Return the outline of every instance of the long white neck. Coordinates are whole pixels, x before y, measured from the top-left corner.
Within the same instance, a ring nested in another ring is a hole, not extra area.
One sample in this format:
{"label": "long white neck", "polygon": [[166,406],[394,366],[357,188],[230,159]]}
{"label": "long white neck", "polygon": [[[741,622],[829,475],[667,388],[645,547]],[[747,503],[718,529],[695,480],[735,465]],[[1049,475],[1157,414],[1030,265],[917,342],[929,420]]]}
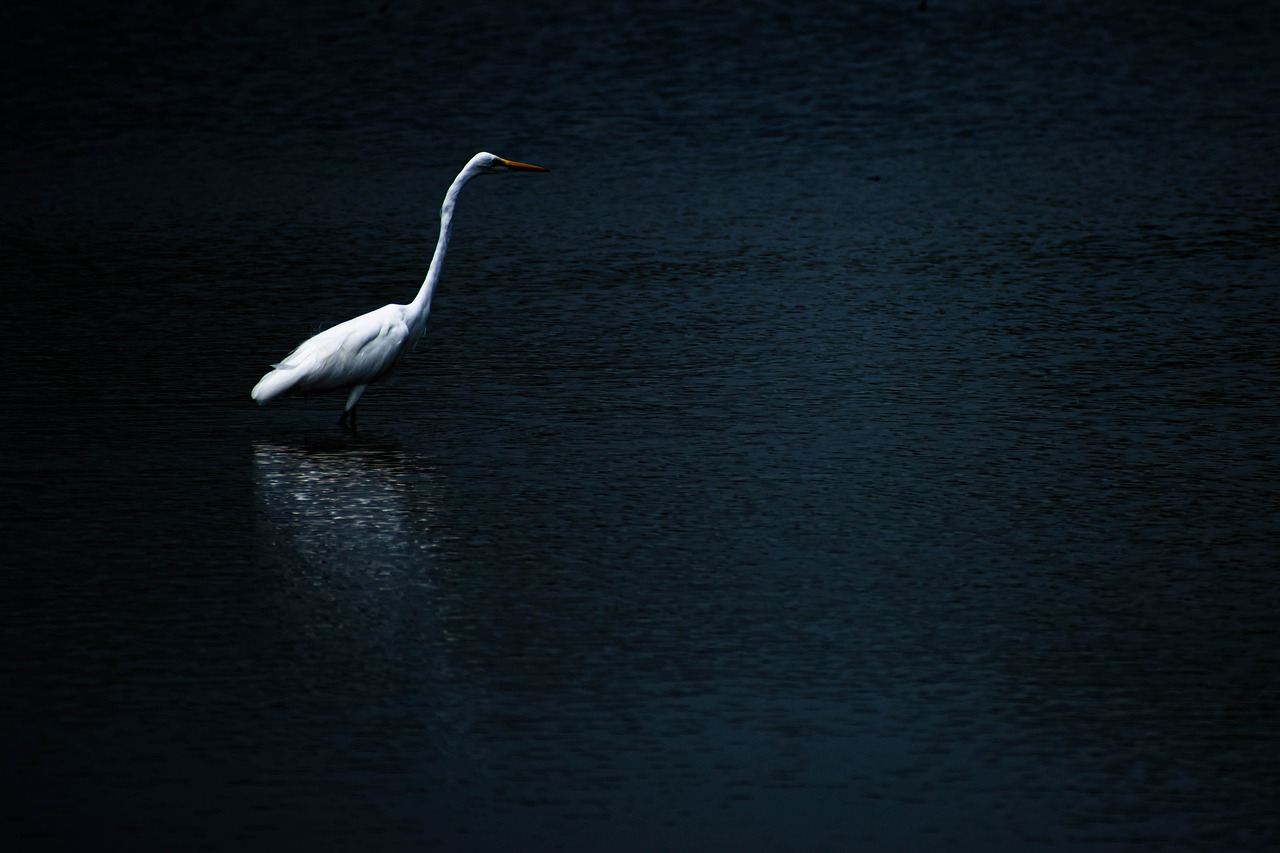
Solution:
{"label": "long white neck", "polygon": [[434,255],[425,278],[415,298],[407,307],[414,336],[421,333],[428,315],[433,294],[441,274],[450,237],[453,216],[457,198],[462,188],[478,171],[473,167],[473,163],[469,162],[453,181],[446,194],[441,209],[441,227]]}

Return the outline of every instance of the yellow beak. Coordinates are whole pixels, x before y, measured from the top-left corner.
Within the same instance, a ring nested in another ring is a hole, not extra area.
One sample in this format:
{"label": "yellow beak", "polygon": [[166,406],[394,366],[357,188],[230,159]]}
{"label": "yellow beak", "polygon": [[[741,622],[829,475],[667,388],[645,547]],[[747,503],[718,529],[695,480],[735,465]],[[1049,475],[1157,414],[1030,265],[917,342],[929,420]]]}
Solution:
{"label": "yellow beak", "polygon": [[550,170],[543,167],[505,159],[506,158],[498,158],[507,169],[518,171],[545,172]]}

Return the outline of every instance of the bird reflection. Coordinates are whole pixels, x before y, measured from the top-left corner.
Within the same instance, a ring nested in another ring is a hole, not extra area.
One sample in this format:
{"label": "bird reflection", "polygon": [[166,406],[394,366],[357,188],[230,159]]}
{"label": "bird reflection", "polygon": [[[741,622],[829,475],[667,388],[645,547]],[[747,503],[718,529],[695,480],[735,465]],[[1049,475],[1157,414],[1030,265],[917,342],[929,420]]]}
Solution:
{"label": "bird reflection", "polygon": [[409,750],[453,756],[463,749],[474,698],[452,662],[459,641],[448,628],[460,608],[446,573],[439,571],[443,550],[435,544],[440,506],[439,490],[431,464],[392,445],[363,442],[319,445],[257,444],[253,450],[255,491],[262,547],[276,555],[280,597],[275,603],[291,643],[298,645],[293,676],[306,680],[308,690],[359,698],[351,707],[382,708],[389,716],[413,707],[418,721],[413,729],[427,740]]}
{"label": "bird reflection", "polygon": [[317,634],[336,631],[370,643],[384,643],[408,617],[421,627],[421,608],[432,610],[432,566],[436,555],[431,528],[436,512],[431,468],[395,446],[378,444],[299,446],[263,442],[254,448],[255,494],[269,547],[284,561],[283,573],[288,580],[290,606],[299,620]]}

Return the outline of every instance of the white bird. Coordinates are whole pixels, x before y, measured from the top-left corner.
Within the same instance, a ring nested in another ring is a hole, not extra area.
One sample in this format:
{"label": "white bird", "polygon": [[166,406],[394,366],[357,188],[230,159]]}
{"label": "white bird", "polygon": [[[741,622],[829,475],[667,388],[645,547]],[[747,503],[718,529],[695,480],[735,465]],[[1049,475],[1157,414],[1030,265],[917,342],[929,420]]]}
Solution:
{"label": "white bird", "polygon": [[413,301],[406,305],[389,304],[334,326],[306,340],[261,379],[252,390],[251,397],[261,406],[281,396],[351,389],[338,425],[344,430],[354,431],[356,427],[356,406],[368,385],[387,378],[393,373],[404,354],[418,341],[424,330],[434,290],[439,280],[448,245],[456,200],[463,186],[475,175],[513,171],[548,172],[542,167],[508,160],[486,152],[475,154],[460,172],[446,193],[441,210],[441,228],[434,255],[425,279]]}

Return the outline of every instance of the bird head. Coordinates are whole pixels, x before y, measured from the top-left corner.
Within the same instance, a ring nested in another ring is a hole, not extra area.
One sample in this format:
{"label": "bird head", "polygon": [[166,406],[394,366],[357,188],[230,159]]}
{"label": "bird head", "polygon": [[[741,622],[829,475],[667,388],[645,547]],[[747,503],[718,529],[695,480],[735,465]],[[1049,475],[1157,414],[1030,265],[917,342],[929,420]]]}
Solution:
{"label": "bird head", "polygon": [[494,173],[502,173],[512,171],[545,172],[550,171],[543,167],[505,159],[486,152],[481,152],[474,157],[472,161],[478,168],[478,172],[483,174]]}

